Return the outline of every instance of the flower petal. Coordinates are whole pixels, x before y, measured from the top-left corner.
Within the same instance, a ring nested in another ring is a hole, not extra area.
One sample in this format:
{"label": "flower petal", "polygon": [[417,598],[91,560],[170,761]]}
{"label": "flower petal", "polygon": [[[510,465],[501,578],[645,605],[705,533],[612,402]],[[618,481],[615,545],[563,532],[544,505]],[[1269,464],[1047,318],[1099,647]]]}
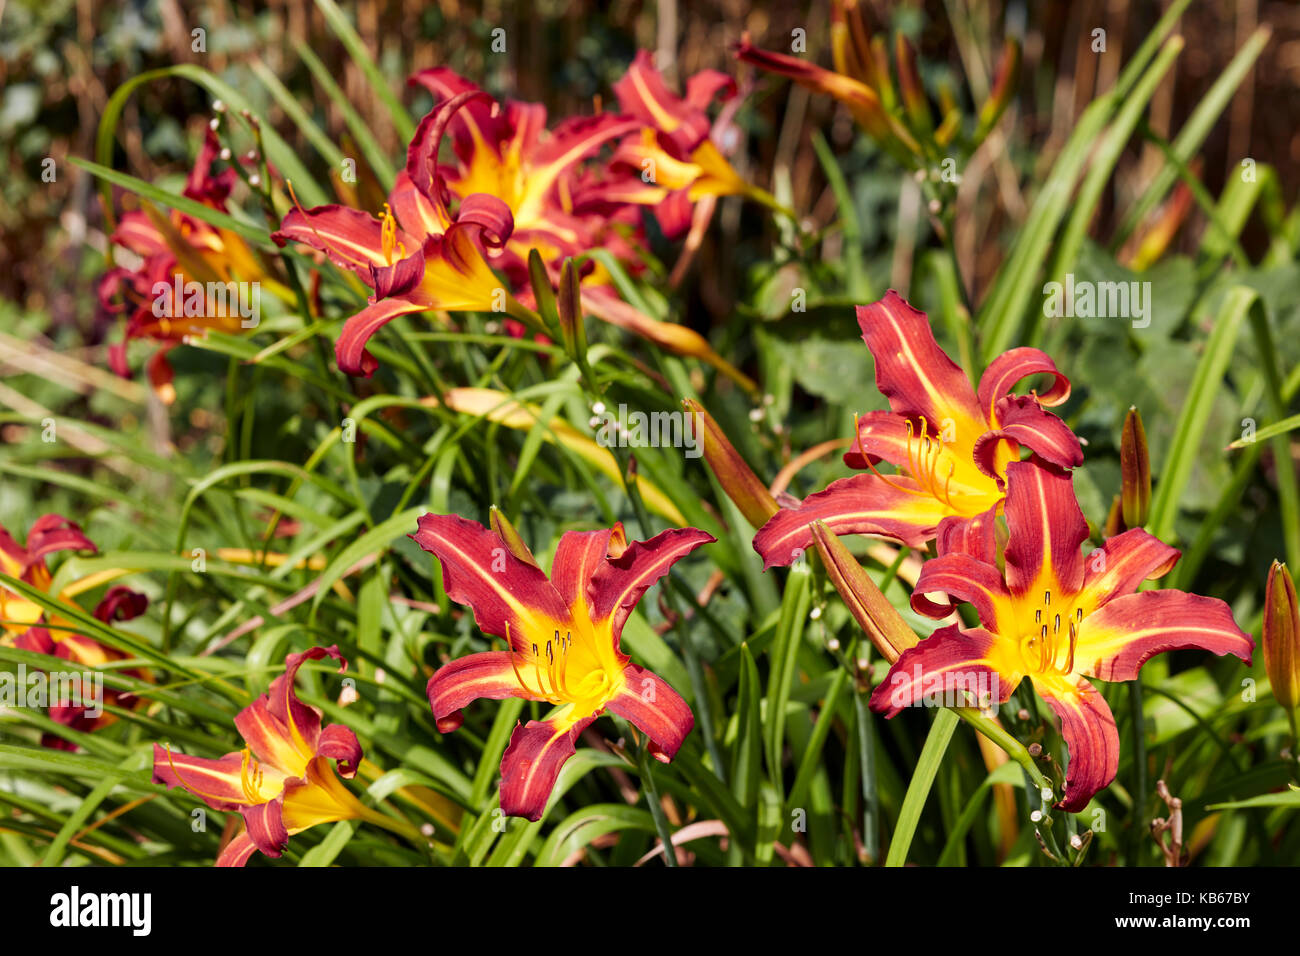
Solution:
{"label": "flower petal", "polygon": [[610,113],[601,113],[596,115],[571,117],[556,125],[549,137],[529,157],[528,190],[541,194],[549,191],[563,173],[571,167],[594,154],[607,142],[635,131],[639,124],[631,118]]}
{"label": "flower petal", "polygon": [[[334,265],[354,272],[368,282],[370,266],[386,266],[389,262],[384,251],[382,222],[362,211],[338,204],[331,204],[304,210],[296,208],[289,211],[272,238],[281,248],[291,241],[303,244],[325,254]],[[418,241],[399,231],[396,240],[410,249],[418,248]]]}
{"label": "flower petal", "polygon": [[625,718],[650,738],[652,755],[662,762],[670,762],[695,724],[693,713],[683,698],[665,681],[652,672],[629,662],[624,671],[624,688],[607,705],[608,710]]}
{"label": "flower petal", "polygon": [[29,530],[26,547],[28,565],[34,564],[50,554],[64,550],[87,550],[93,553],[98,553],[96,547],[82,532],[77,524],[57,514],[46,514],[36,519]]}
{"label": "flower petal", "polygon": [[130,620],[138,617],[146,611],[149,603],[147,596],[124,586],[116,585],[109,589],[94,610],[94,615],[98,620],[107,623]]}
{"label": "flower petal", "polygon": [[991,419],[996,403],[1005,396],[1010,394],[1013,387],[1024,378],[1038,374],[1049,374],[1054,377],[1051,386],[1042,394],[1036,393],[1039,404],[1050,407],[1058,405],[1067,400],[1070,394],[1070,382],[1057,368],[1050,356],[1038,349],[1026,347],[1012,349],[1000,355],[992,361],[981,377],[978,387],[978,400],[980,408],[985,417]]}
{"label": "flower petal", "polygon": [[278,797],[264,803],[241,807],[240,812],[244,819],[247,829],[247,835],[255,847],[269,857],[277,858],[281,855],[289,840],[289,833],[283,821],[282,797]]}
{"label": "flower petal", "polygon": [[[995,566],[958,552],[951,552],[925,562],[913,590],[911,606],[919,613],[938,619],[952,614],[957,603],[968,602],[974,606],[982,625],[999,634],[1013,634],[1015,627],[1015,611],[1001,574]],[[930,601],[929,594],[946,594],[950,599],[949,603],[942,604]]]}
{"label": "flower petal", "polygon": [[164,785],[169,788],[181,787],[201,799],[214,810],[229,811],[246,805],[249,799],[243,787],[243,755],[239,752],[229,753],[218,759],[202,758],[179,753],[161,744],[154,744],[152,782]]}
{"label": "flower petal", "polygon": [[1075,497],[1070,475],[1053,467],[1032,460],[1012,463],[1007,466],[1007,496],[1004,508],[1008,529],[1008,541],[1005,552],[1005,578],[1012,595],[1021,596],[1049,591],[1075,595],[1082,585],[1084,572],[1081,545],[1088,537],[1088,529]]}
{"label": "flower petal", "polygon": [[936,536],[936,553],[941,556],[950,553],[964,553],[988,565],[997,565],[997,505],[987,511],[972,517],[954,516],[946,518],[940,523]]}
{"label": "flower petal", "polygon": [[221,868],[243,867],[257,850],[256,846],[246,830],[237,834],[226,846],[221,852],[214,865]]}
{"label": "flower petal", "polygon": [[1094,795],[1114,779],[1117,771],[1120,745],[1114,717],[1102,695],[1082,676],[1036,675],[1032,678],[1035,689],[1058,718],[1062,735],[1069,754],[1063,798],[1055,805],[1069,812],[1082,812]]}
{"label": "flower petal", "polygon": [[996,645],[995,635],[981,628],[963,629],[955,624],[939,630],[913,647],[904,651],[872,694],[869,705],[874,710],[892,718],[907,706],[989,706],[1007,701],[1019,680],[1019,675],[1001,675],[990,656]]}
{"label": "flower petal", "polygon": [[1028,448],[1044,460],[1061,468],[1072,468],[1083,464],[1083,454],[1078,438],[1060,418],[1043,410],[1033,396],[1009,396],[997,401],[993,420],[998,426],[981,436],[975,443],[974,460],[981,471],[992,477],[999,477],[999,452],[1005,459],[1016,460],[1019,447]]}
{"label": "flower petal", "polygon": [[1114,598],[1135,592],[1144,580],[1159,578],[1172,569],[1181,555],[1180,551],[1164,543],[1141,528],[1134,528],[1106,540],[1102,546],[1087,555],[1083,591],[1086,614],[1104,605]]}
{"label": "flower petal", "polygon": [[317,741],[316,752],[318,757],[327,758],[336,761],[338,773],[345,778],[350,779],[354,777],[363,757],[363,752],[355,733],[351,728],[337,724],[332,724],[323,728]]}
{"label": "flower petal", "polygon": [[[612,85],[621,109],[646,125],[662,131],[685,156],[709,135],[709,120],[701,108],[687,103],[668,90],[648,51],[638,50],[633,62],[622,78]],[[707,77],[695,91],[696,98],[705,95],[709,82]]]}
{"label": "flower petal", "polygon": [[811,522],[822,520],[837,534],[871,534],[895,539],[910,547],[921,548],[934,536],[941,522],[954,513],[952,507],[932,496],[920,493],[916,482],[907,477],[860,474],[831,482],[825,490],[808,496],[798,508],[780,510],[754,535],[753,546],[763,559],[765,568],[788,565],[803,555],[812,544]]}
{"label": "flower petal", "polygon": [[1219,600],[1170,589],[1130,594],[1116,598],[1082,619],[1075,651],[1075,671],[1110,682],[1135,679],[1143,663],[1154,655],[1168,651],[1193,648],[1211,651],[1218,655],[1233,654],[1249,665],[1254,646],[1254,641],[1237,626],[1228,605]]}
{"label": "flower petal", "polygon": [[591,578],[588,590],[593,622],[610,619],[616,646],[624,623],[643,594],[671,569],[672,565],[702,545],[716,540],[711,534],[695,528],[667,529],[645,542],[631,542],[623,553],[602,565]]}
{"label": "flower petal", "polygon": [[526,651],[530,643],[525,632],[541,629],[550,637],[549,623],[569,620],[569,611],[561,596],[542,571],[516,557],[501,538],[476,522],[453,515],[426,514],[420,518],[418,531],[410,537],[425,550],[436,555],[442,564],[444,584],[449,597],[473,610],[476,623],[483,633],[509,639],[518,651]]}
{"label": "flower petal", "polygon": [[507,651],[491,651],[467,655],[441,666],[428,681],[426,690],[439,732],[449,733],[457,729],[463,721],[462,708],[474,700],[482,698],[493,699],[520,697],[527,699],[542,699],[527,690],[521,683],[511,653]]}
{"label": "flower petal", "polygon": [[587,532],[568,531],[563,534],[556,548],[551,573],[552,583],[569,608],[586,607],[588,583],[605,561],[610,546],[611,528]]}
{"label": "flower petal", "polygon": [[906,418],[924,417],[929,425],[942,429],[946,420],[952,420],[959,443],[968,446],[987,429],[987,419],[981,412],[966,374],[939,348],[926,315],[912,307],[891,289],[884,298],[875,303],[857,308],[857,318],[865,341],[875,359],[877,386],[889,400],[891,409]]}
{"label": "flower petal", "polygon": [[542,817],[561,767],[576,751],[576,738],[595,718],[591,716],[566,725],[558,725],[550,721],[531,721],[516,726],[501,762],[502,781],[499,806],[506,815],[525,817],[534,823]]}
{"label": "flower petal", "polygon": [[370,304],[347,320],[336,343],[336,359],[339,369],[349,375],[369,378],[378,366],[377,361],[364,347],[377,331],[393,319],[404,314],[425,311],[430,307],[428,303],[406,298],[385,298]]}

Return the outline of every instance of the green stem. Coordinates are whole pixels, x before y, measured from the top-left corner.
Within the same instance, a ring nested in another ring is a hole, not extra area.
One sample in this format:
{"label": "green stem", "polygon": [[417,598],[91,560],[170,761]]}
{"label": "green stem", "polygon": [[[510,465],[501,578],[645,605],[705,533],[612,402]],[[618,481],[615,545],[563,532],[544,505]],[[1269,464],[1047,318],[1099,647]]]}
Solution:
{"label": "green stem", "polygon": [[648,745],[641,749],[638,760],[647,803],[658,835],[664,847],[665,865],[676,868],[678,864],[667,821],[664,815],[657,787],[653,775],[652,763]]}

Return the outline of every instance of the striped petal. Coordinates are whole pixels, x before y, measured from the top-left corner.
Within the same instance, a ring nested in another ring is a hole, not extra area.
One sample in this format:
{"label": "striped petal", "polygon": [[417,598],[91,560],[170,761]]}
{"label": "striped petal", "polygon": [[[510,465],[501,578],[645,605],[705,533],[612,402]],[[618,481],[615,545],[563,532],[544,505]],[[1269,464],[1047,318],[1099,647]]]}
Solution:
{"label": "striped petal", "polygon": [[964,629],[952,624],[937,631],[928,638],[904,651],[872,694],[870,704],[872,709],[892,718],[908,706],[987,706],[1006,702],[1019,680],[1019,675],[1003,675],[998,672],[990,656],[996,645],[995,636],[982,628]]}
{"label": "striped petal", "polygon": [[601,113],[594,116],[572,117],[558,124],[547,139],[530,156],[527,187],[530,193],[542,194],[548,192],[562,174],[581,161],[593,155],[606,143],[635,131],[639,124],[631,118],[608,113]]}
{"label": "striped petal", "polygon": [[1004,508],[1008,531],[1008,541],[1005,552],[1005,579],[1012,594],[1019,597],[1033,594],[1036,598],[1046,591],[1076,594],[1082,585],[1084,568],[1081,546],[1088,536],[1088,529],[1074,494],[1070,475],[1058,469],[1032,461],[1010,463],[1007,468],[1007,496]]}
{"label": "striped petal", "polygon": [[346,374],[370,378],[378,366],[378,361],[364,348],[370,339],[379,329],[400,315],[425,311],[430,307],[428,302],[410,298],[385,298],[370,304],[347,320],[336,343],[336,359],[339,369]]}
{"label": "striped petal", "polygon": [[180,787],[203,800],[209,806],[218,811],[236,810],[250,801],[243,785],[244,758],[240,752],[229,753],[218,759],[196,757],[177,752],[164,745],[154,743],[152,782],[171,788]]}
{"label": "striped petal", "polygon": [[891,289],[881,301],[857,308],[857,318],[865,341],[875,359],[877,385],[895,413],[911,419],[922,417],[937,430],[950,420],[955,430],[959,444],[969,448],[987,428],[987,420],[980,410],[974,393],[964,372],[939,348],[926,315],[912,307]]}
{"label": "striped petal", "polygon": [[1102,695],[1082,676],[1037,675],[1032,678],[1035,689],[1058,718],[1061,732],[1069,754],[1063,798],[1055,805],[1069,812],[1082,812],[1092,797],[1114,779],[1117,771],[1120,745],[1114,717]]}
{"label": "striped petal", "polygon": [[441,733],[449,733],[459,728],[463,721],[462,708],[476,699],[503,699],[513,697],[529,699],[541,699],[527,690],[522,684],[511,651],[490,651],[470,655],[451,661],[437,670],[427,683],[426,690],[438,729]]}
{"label": "striped petal", "polygon": [[798,508],[782,509],[761,528],[753,540],[753,546],[763,559],[765,568],[788,565],[803,555],[812,544],[811,522],[821,520],[836,534],[870,534],[895,539],[910,547],[921,548],[934,536],[941,522],[954,513],[950,505],[920,491],[915,481],[908,477],[861,474],[831,482],[825,490],[807,497]]}
{"label": "striped petal", "polygon": [[936,536],[936,553],[941,556],[950,553],[966,554],[988,565],[997,565],[997,505],[987,511],[972,517],[954,516],[946,518],[940,523]]}
{"label": "striped petal", "polygon": [[[976,610],[981,624],[995,633],[1014,633],[1015,612],[1001,574],[996,567],[959,552],[951,552],[925,562],[914,588],[911,600],[912,607],[919,613],[938,619],[952,614],[957,603],[970,603]],[[928,595],[943,594],[950,599],[945,603],[933,602]]]}
{"label": "striped petal", "polygon": [[281,796],[270,801],[240,808],[247,830],[247,835],[255,847],[269,857],[277,858],[281,855],[289,840],[289,833],[284,822]]}
{"label": "striped petal", "polygon": [[549,635],[552,629],[548,622],[568,621],[569,610],[559,593],[541,570],[517,558],[501,538],[478,523],[453,515],[426,514],[420,518],[418,531],[410,537],[425,550],[436,555],[442,564],[444,585],[450,598],[473,609],[476,624],[483,633],[508,638],[521,653],[529,647],[526,632],[540,630]]}
{"label": "striped petal", "polygon": [[1233,654],[1249,665],[1254,646],[1253,640],[1236,625],[1229,607],[1220,600],[1173,590],[1155,590],[1117,597],[1083,618],[1075,652],[1075,670],[1079,673],[1109,681],[1135,680],[1143,663],[1156,654],[1181,649],[1204,649],[1219,655]]}
{"label": "striped petal", "polygon": [[543,816],[561,767],[576,751],[576,740],[583,730],[594,720],[594,716],[581,719],[571,724],[548,721],[531,721],[516,727],[501,762],[500,806],[504,814],[523,817],[535,822]]}
{"label": "striped petal", "polygon": [[1070,392],[1070,381],[1058,370],[1053,361],[1046,353],[1034,348],[1020,347],[1005,352],[992,361],[981,377],[977,391],[980,408],[985,417],[991,420],[997,401],[1008,395],[1016,384],[1029,376],[1040,374],[1053,375],[1053,382],[1044,393],[1035,393],[1039,404],[1050,407],[1059,405],[1068,399]]}
{"label": "striped petal", "polygon": [[68,519],[56,514],[48,514],[37,518],[29,530],[26,547],[29,564],[33,564],[50,554],[64,550],[86,550],[96,554],[97,548],[82,532],[79,526]]}
{"label": "striped petal", "polygon": [[1102,546],[1087,555],[1085,574],[1081,597],[1086,614],[1104,605],[1114,598],[1135,592],[1145,580],[1161,577],[1173,568],[1181,555],[1180,551],[1164,543],[1141,528],[1134,528],[1106,540]]}
{"label": "striped petal", "polygon": [[[296,208],[289,211],[272,238],[281,248],[292,241],[305,245],[325,254],[334,265],[354,272],[365,281],[369,281],[371,266],[388,266],[383,239],[383,224],[373,216],[347,206],[332,204],[304,210]],[[395,239],[409,249],[419,248],[419,242],[400,230]]]}
{"label": "striped petal", "polygon": [[1061,468],[1072,468],[1083,464],[1083,454],[1078,438],[1060,418],[1043,410],[1033,396],[1007,396],[997,401],[993,420],[998,426],[979,437],[974,448],[974,463],[987,475],[998,478],[1002,460],[1016,460],[1019,447],[1027,448],[1044,460]]}
{"label": "striped petal", "polygon": [[563,534],[556,548],[551,574],[551,581],[565,603],[572,609],[586,606],[588,584],[599,568],[604,564],[609,550],[612,528],[586,532],[568,531]]}
{"label": "striped petal", "polygon": [[625,621],[645,591],[667,573],[676,562],[702,545],[716,540],[711,534],[695,528],[667,529],[645,542],[632,542],[621,555],[610,559],[598,569],[591,579],[587,594],[592,608],[592,620],[598,622],[609,618],[616,647]]}
{"label": "striped petal", "polygon": [[[710,126],[708,118],[702,108],[686,102],[668,90],[648,51],[640,49],[624,76],[612,85],[621,109],[646,125],[656,128],[669,137],[684,156],[709,135]],[[710,80],[707,76],[694,91],[695,99],[702,98],[709,88]]]}
{"label": "striped petal", "polygon": [[675,756],[682,743],[694,726],[693,713],[685,701],[667,682],[650,671],[629,663],[624,670],[624,686],[622,691],[609,701],[606,709],[625,718],[650,738],[652,755],[666,764]]}
{"label": "striped petal", "polygon": [[216,861],[215,866],[221,868],[243,867],[258,849],[246,830],[237,834],[226,846],[221,852]]}
{"label": "striped petal", "polygon": [[332,724],[323,728],[317,741],[316,751],[317,757],[335,761],[339,775],[348,779],[354,778],[364,753],[354,731],[344,725]]}

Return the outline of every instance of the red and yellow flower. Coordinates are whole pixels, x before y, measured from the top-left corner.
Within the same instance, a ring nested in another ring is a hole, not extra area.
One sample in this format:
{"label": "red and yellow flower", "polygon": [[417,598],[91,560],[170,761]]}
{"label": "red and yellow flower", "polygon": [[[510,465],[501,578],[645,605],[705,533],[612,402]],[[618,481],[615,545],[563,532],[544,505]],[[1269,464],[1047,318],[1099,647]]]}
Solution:
{"label": "red and yellow flower", "polygon": [[[937,346],[928,319],[891,290],[882,300],[856,310],[865,342],[875,358],[877,386],[890,403],[890,411],[873,411],[858,417],[856,442],[844,462],[868,472],[832,482],[824,491],[809,496],[799,507],[780,510],[755,535],[754,546],[769,567],[789,564],[812,544],[811,522],[822,520],[836,534],[858,533],[885,536],[916,548],[939,536],[941,554],[947,541],[994,517],[1004,498],[1006,469],[1026,448],[1055,465],[1068,468],[1083,462],[1079,440],[1060,419],[1043,409],[1066,401],[1071,384],[1045,353],[1033,348],[1015,348],[994,360],[973,390],[964,372]],[[1020,379],[1039,374],[1051,375],[1053,381],[1043,394],[1015,395],[1010,391]],[[884,474],[875,467],[881,459],[898,467],[898,474]]]}
{"label": "red and yellow flower", "polygon": [[[85,668],[97,668],[128,658],[127,654],[71,630],[69,621],[51,615],[38,603],[0,584],[0,640],[19,649],[61,658]],[[0,527],[0,571],[52,596],[53,577],[44,559],[49,555],[66,550],[96,552],[96,548],[76,524],[57,514],[47,514],[37,519],[30,528],[25,546],[20,546],[4,527]],[[148,597],[123,586],[112,586],[94,608],[94,617],[107,624],[137,617],[147,609]],[[85,701],[52,700],[47,711],[51,720],[82,732],[92,732],[117,720],[107,712],[91,718]],[[106,577],[101,575],[68,584],[57,597],[70,602],[75,593],[95,585]],[[132,707],[136,702],[134,695],[104,688],[102,704]],[[42,745],[55,749],[75,749],[72,743],[49,732],[42,737]],[[124,671],[125,675],[148,681],[151,674],[142,668]]]}
{"label": "red and yellow flower", "polygon": [[347,321],[335,346],[339,368],[349,374],[370,376],[378,365],[364,346],[381,327],[400,315],[426,311],[487,311],[507,306],[505,287],[484,258],[505,245],[515,227],[510,210],[500,198],[479,192],[463,197],[454,216],[445,203],[445,181],[438,164],[437,149],[447,124],[460,108],[487,95],[468,91],[449,99],[423,118],[409,147],[406,167],[398,177],[381,218],[338,204],[291,210],[271,238],[282,246],[293,240],[325,254],[336,266],[352,271],[374,290],[368,305]]}
{"label": "red and yellow flower", "polygon": [[322,728],[322,711],[300,702],[293,686],[302,663],[329,657],[340,662],[340,672],[347,667],[336,646],[314,648],[287,656],[285,672],[272,682],[267,692],[234,717],[234,724],[247,745],[216,760],[180,754],[161,744],[154,744],[153,781],[171,788],[182,787],[217,811],[239,811],[247,828],[228,843],[216,861],[216,866],[243,866],[256,851],[279,858],[292,836],[318,824],[348,819],[382,822],[382,815],[362,805],[339,778],[354,778],[363,752],[353,730],[335,723]]}
{"label": "red and yellow flower", "polygon": [[413,540],[440,559],[448,597],[472,608],[479,630],[506,640],[508,649],[472,654],[442,666],[428,681],[427,693],[439,729],[446,734],[462,724],[461,709],[475,699],[519,698],[553,704],[558,708],[546,719],[516,726],[502,760],[501,810],[536,821],[542,816],[562,764],[575,753],[577,736],[606,710],[623,717],[647,735],[651,751],[660,761],[669,762],[693,727],[694,718],[686,702],[660,677],[632,663],[620,648],[621,629],[643,593],[684,556],[714,538],[694,528],[670,529],[645,542],[627,542],[622,526],[590,532],[565,532],[558,544],[549,579],[508,524],[503,534],[457,516],[428,514],[421,518]]}
{"label": "red and yellow flower", "polygon": [[[229,302],[217,303],[207,298],[208,283],[257,282],[276,295],[287,295],[279,283],[273,281],[246,242],[235,233],[173,210],[167,216],[148,206],[122,214],[110,242],[136,257],[135,264],[111,266],[100,280],[97,297],[102,315],[126,314],[124,339],[110,348],[109,359],[114,371],[126,378],[131,374],[126,349],[132,340],[148,340],[162,344],[146,363],[151,386],[166,403],[174,401],[173,374],[166,355],[188,337],[205,335],[210,329],[235,334],[243,329],[244,316]],[[182,194],[218,212],[228,213],[227,202],[237,175],[231,167],[214,174],[212,168],[222,149],[215,133],[208,129]],[[201,284],[205,293],[192,309],[187,302],[175,301],[168,310],[156,309],[162,287],[185,289],[190,282]]]}
{"label": "red and yellow flower", "polygon": [[[655,206],[656,215],[666,236],[675,237],[690,227],[694,204],[705,197],[742,195],[776,209],[777,202],[766,192],[748,183],[725,158],[716,141],[714,125],[705,110],[718,95],[728,100],[736,95],[734,79],[716,70],[704,70],[687,79],[685,98],[669,90],[648,52],[642,49],[614,88],[621,108],[642,124],[639,130],[620,144],[610,165],[630,171],[620,188],[625,202]],[[725,119],[717,126],[726,127]]]}
{"label": "red and yellow flower", "polygon": [[1140,528],[1113,537],[1085,558],[1080,548],[1089,536],[1068,473],[1036,459],[1007,465],[1005,570],[999,570],[992,524],[964,538],[964,548],[947,551],[924,565],[912,597],[913,609],[938,619],[949,615],[957,603],[970,603],[977,613],[981,627],[946,626],[902,654],[870,698],[872,708],[891,717],[935,692],[980,687],[990,694],[984,704],[1005,702],[1026,677],[1058,719],[1070,755],[1060,807],[1076,813],[1115,778],[1120,747],[1115,721],[1105,700],[1088,679],[1126,681],[1135,679],[1148,658],[1167,651],[1194,648],[1236,656],[1249,663],[1255,642],[1237,626],[1224,602],[1171,589],[1137,592],[1142,581],[1168,573],[1181,554]]}
{"label": "red and yellow flower", "polygon": [[[409,82],[425,87],[441,102],[472,94],[448,122],[456,162],[446,175],[447,190],[463,199],[474,194],[488,194],[501,200],[513,216],[514,230],[505,247],[508,269],[524,279],[529,250],[536,248],[546,263],[556,263],[564,257],[580,255],[601,244],[603,217],[579,215],[574,206],[574,194],[582,164],[597,154],[603,146],[637,128],[635,119],[610,113],[569,117],[547,132],[547,112],[544,105],[510,100],[498,106],[476,85],[445,67],[418,72]],[[425,145],[436,155],[437,140]]]}

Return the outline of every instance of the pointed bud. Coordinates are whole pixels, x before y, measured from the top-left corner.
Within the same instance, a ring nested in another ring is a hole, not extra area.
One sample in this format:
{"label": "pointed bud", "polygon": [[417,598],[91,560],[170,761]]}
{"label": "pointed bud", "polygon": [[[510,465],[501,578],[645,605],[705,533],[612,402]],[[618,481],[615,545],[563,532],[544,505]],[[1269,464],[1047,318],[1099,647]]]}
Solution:
{"label": "pointed bud", "polygon": [[981,110],[973,142],[978,145],[994,127],[1014,95],[1018,86],[1021,63],[1021,47],[1016,39],[1008,38],[1005,45],[995,74],[994,83],[988,99]]}
{"label": "pointed bud", "polygon": [[1121,493],[1123,521],[1127,528],[1138,528],[1144,525],[1150,508],[1151,492],[1151,476],[1147,442],[1140,415],[1135,407],[1131,407],[1126,417],[1122,431],[1120,453],[1122,485]]}
{"label": "pointed bud", "polygon": [[682,402],[690,416],[692,435],[723,490],[753,527],[760,528],[779,510],[777,503],[767,488],[736,450],[718,424],[698,402],[689,399]]}
{"label": "pointed bud", "polygon": [[[1185,181],[1180,181],[1175,188],[1170,200],[1165,204],[1155,220],[1142,234],[1128,264],[1133,271],[1144,271],[1165,254],[1191,210],[1194,202],[1194,194]],[[1199,175],[1198,163],[1193,163],[1193,175]]]}
{"label": "pointed bud", "polygon": [[892,665],[903,652],[919,643],[919,639],[841,540],[830,531],[823,522],[818,521],[812,524],[813,536],[829,577],[846,604],[850,612],[879,651]]}
{"label": "pointed bud", "polygon": [[1276,700],[1287,712],[1294,729],[1296,710],[1300,703],[1300,612],[1297,607],[1297,597],[1292,577],[1285,564],[1273,561],[1267,582],[1263,629],[1263,651],[1266,671]]}
{"label": "pointed bud", "polygon": [[933,121],[917,64],[915,49],[901,31],[895,34],[895,52],[902,100],[913,127],[919,133],[929,133],[933,128]]}
{"label": "pointed bud", "polygon": [[875,87],[878,71],[870,45],[870,38],[857,0],[833,0],[831,16],[831,36],[833,59],[836,72],[853,77],[869,87]]}
{"label": "pointed bud", "polygon": [[529,251],[528,260],[529,277],[537,312],[545,328],[553,338],[560,340],[560,327],[556,300],[545,265],[538,250],[534,248]]}
{"label": "pointed bud", "polygon": [[564,345],[568,352],[581,367],[585,367],[587,344],[587,340],[579,287],[580,281],[578,271],[572,259],[565,259],[562,270],[557,304],[558,322]]}
{"label": "pointed bud", "polygon": [[511,554],[517,558],[535,567],[539,567],[535,558],[513,525],[494,504],[490,509],[489,523],[492,530],[501,537]]}
{"label": "pointed bud", "polygon": [[1122,513],[1122,500],[1120,495],[1116,493],[1113,497],[1101,534],[1104,539],[1116,536],[1125,530]]}

